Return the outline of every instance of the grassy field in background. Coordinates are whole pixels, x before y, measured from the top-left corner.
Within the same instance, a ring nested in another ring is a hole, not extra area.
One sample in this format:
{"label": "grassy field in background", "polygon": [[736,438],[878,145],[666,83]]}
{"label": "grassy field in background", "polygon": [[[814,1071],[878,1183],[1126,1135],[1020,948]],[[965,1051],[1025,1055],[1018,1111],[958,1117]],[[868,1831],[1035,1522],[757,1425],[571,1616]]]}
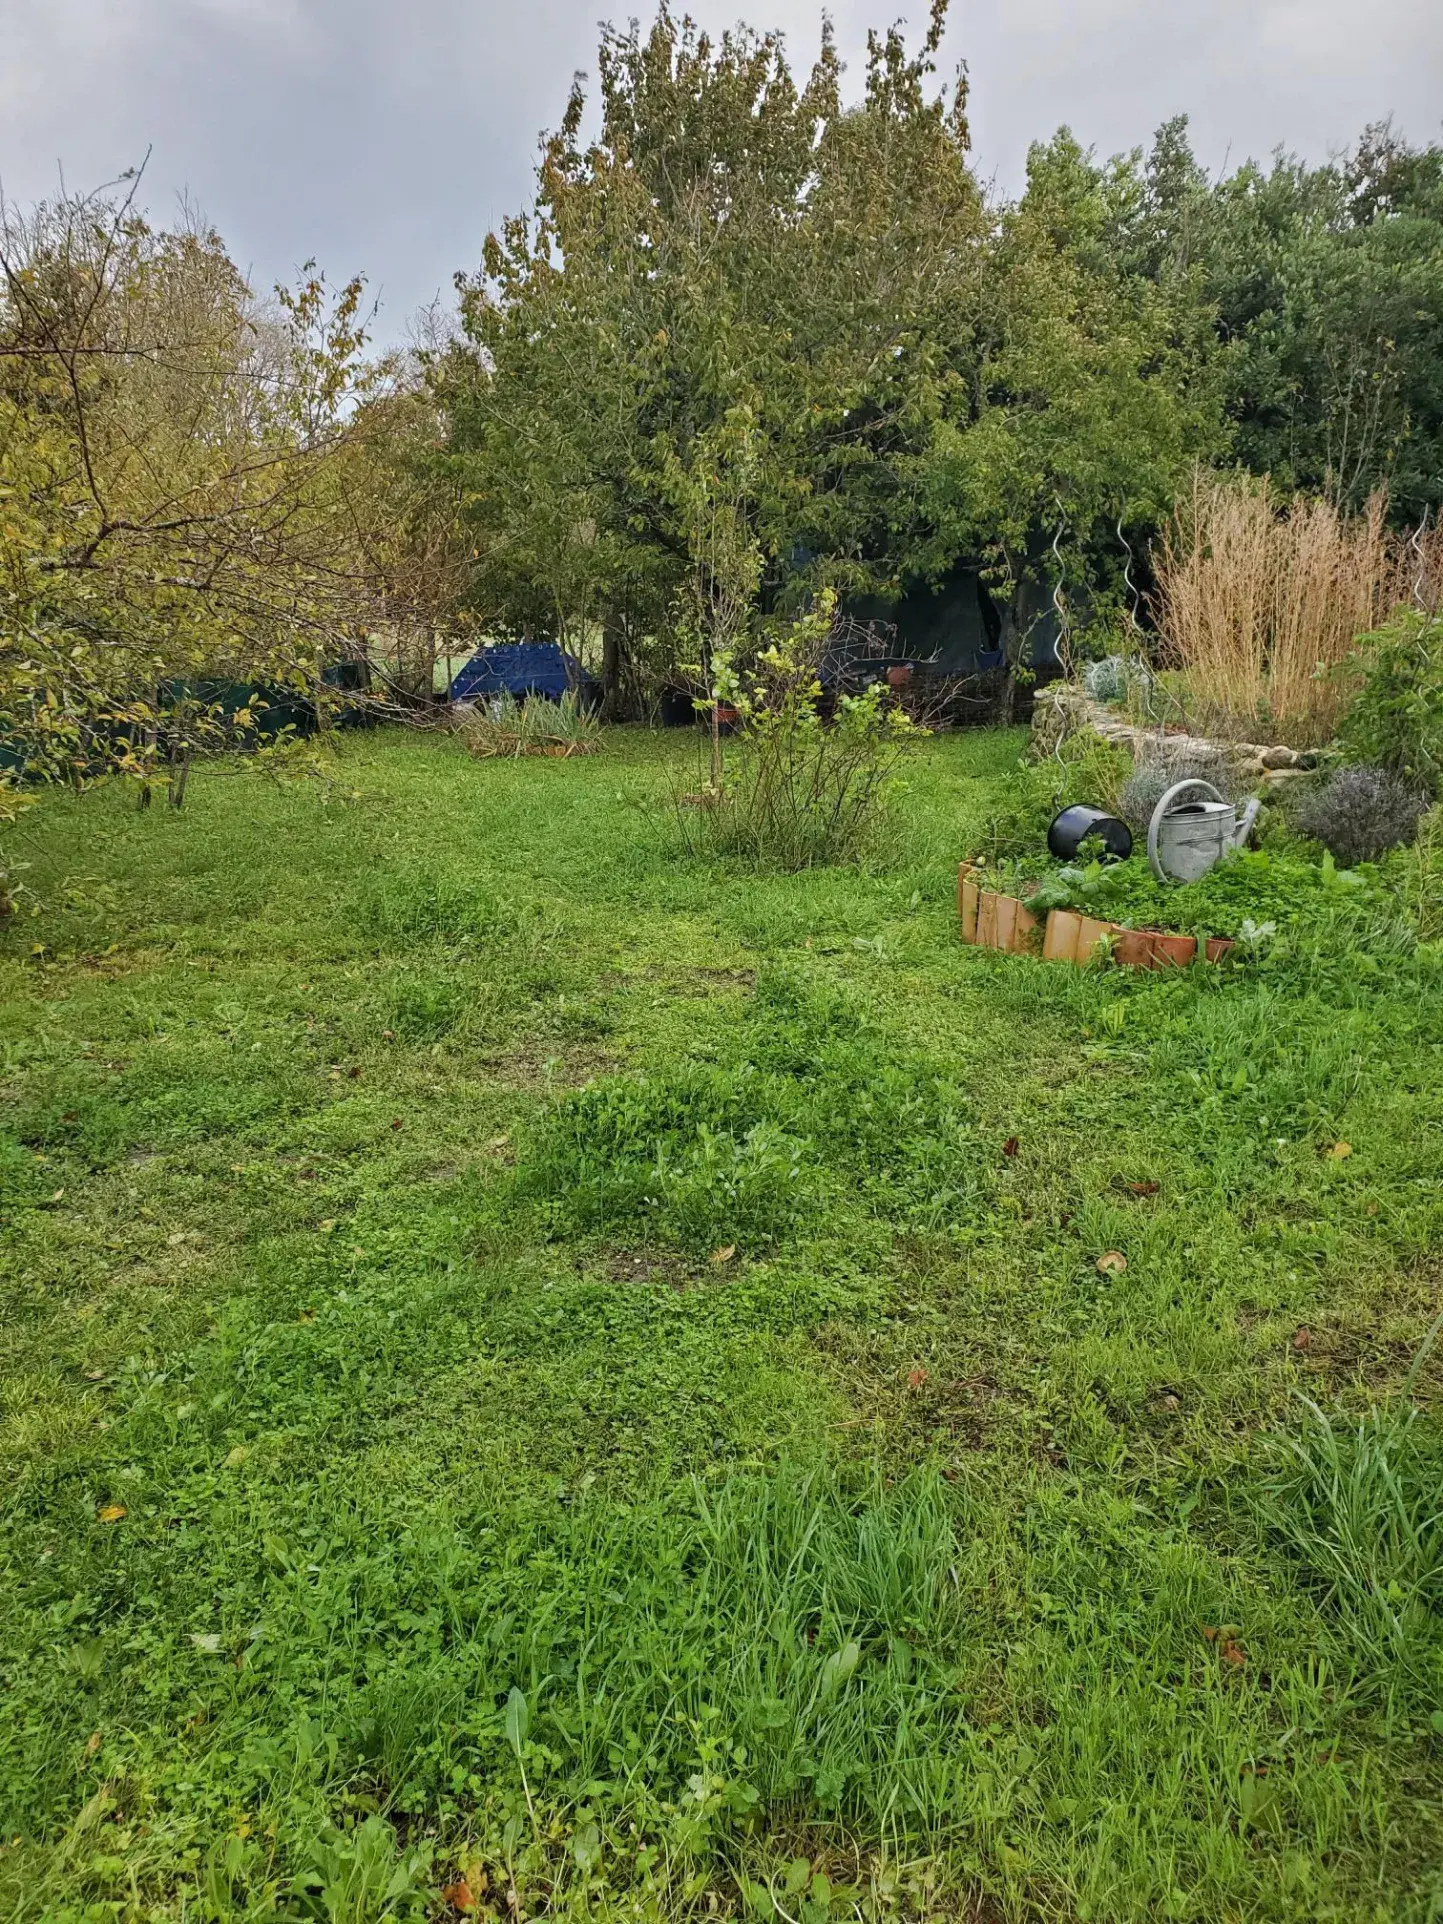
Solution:
{"label": "grassy field in background", "polygon": [[595,758],[478,764],[434,739],[347,738],[333,784],[200,769],[179,816],[112,791],[48,802],[25,825],[29,914],[0,940],[0,1205],[4,1212],[0,1378],[0,1916],[29,1920],[409,1919],[478,1911],[577,1918],[1423,1920],[1443,1916],[1443,1574],[1437,1351],[1409,1370],[1441,1305],[1443,974],[1436,952],[1291,971],[1081,972],[959,947],[954,874],[1024,743],[1017,732],[938,737],[913,762],[883,863],[767,878],[682,859],[661,803],[692,743],[618,730]]}

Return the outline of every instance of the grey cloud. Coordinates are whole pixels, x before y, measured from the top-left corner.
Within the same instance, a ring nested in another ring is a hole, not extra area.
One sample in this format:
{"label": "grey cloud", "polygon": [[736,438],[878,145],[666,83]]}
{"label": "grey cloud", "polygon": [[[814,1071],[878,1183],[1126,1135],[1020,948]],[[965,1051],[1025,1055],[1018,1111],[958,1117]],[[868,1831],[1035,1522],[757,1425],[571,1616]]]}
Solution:
{"label": "grey cloud", "polygon": [[[72,185],[94,185],[153,150],[145,193],[158,213],[184,190],[215,220],[262,286],[314,255],[337,277],[364,268],[383,300],[382,333],[399,334],[408,313],[476,261],[486,230],[527,198],[539,131],[558,117],[573,70],[593,67],[598,0],[409,0],[0,0],[0,183],[24,200],[52,189],[59,161]],[[1020,181],[1027,144],[1064,122],[1104,152],[1142,143],[1169,114],[1188,112],[1201,156],[1211,167],[1283,145],[1319,159],[1389,112],[1416,139],[1436,136],[1443,61],[1443,11],[1431,0],[1376,0],[1365,15],[1346,0],[1013,0],[1005,5],[954,8],[943,64],[967,56],[973,84],[972,119],[979,166],[1009,187]],[[820,9],[809,0],[772,0],[764,7],[704,0],[692,9],[716,27],[744,11],[758,24],[783,26],[798,66],[814,53]],[[892,9],[845,0],[831,9],[855,83],[868,19],[885,23]]]}

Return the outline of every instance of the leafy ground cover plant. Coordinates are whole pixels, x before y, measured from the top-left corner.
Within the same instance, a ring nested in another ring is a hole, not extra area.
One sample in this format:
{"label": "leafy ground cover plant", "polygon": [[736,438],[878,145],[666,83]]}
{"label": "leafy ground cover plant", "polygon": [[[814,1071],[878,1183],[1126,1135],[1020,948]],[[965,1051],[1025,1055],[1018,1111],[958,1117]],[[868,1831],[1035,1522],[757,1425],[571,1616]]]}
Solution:
{"label": "leafy ground cover plant", "polygon": [[[47,801],[28,826],[35,917],[0,950],[0,1305],[0,1688],[0,1908],[27,1924],[445,1915],[463,1881],[478,1909],[581,1920],[811,1913],[911,1923],[978,1912],[1117,1920],[1427,1916],[1442,1855],[1443,1765],[1422,1683],[1390,1686],[1321,1569],[1272,1519],[1280,1424],[1306,1441],[1301,1390],[1346,1438],[1370,1406],[1394,1406],[1436,1310],[1443,999],[1436,950],[1358,950],[1171,977],[1046,968],[957,943],[954,878],[1024,747],[1018,732],[930,738],[913,763],[893,865],[768,873],[678,857],[667,827],[631,796],[666,794],[688,745],[623,730],[559,782],[536,760],[477,766],[452,742],[378,735],[341,744],[349,802],[204,768],[163,832],[107,794]],[[785,1188],[696,1177],[696,1145],[761,1129],[788,1146]],[[1431,1462],[1421,1427],[1395,1469],[1421,1503]],[[1405,1387],[1425,1411],[1439,1394],[1435,1349]],[[1338,895],[1367,901],[1394,858]],[[651,1208],[658,1163],[681,1175]]]}
{"label": "leafy ground cover plant", "polygon": [[1037,857],[988,870],[988,882],[1010,893],[1025,892],[1034,911],[1068,907],[1131,927],[1154,927],[1232,937],[1266,926],[1274,937],[1283,934],[1300,944],[1337,940],[1345,949],[1377,942],[1389,947],[1399,939],[1403,915],[1397,895],[1377,874],[1340,869],[1328,855],[1320,863],[1280,848],[1241,851],[1218,865],[1198,882],[1180,885],[1159,882],[1142,854],[1121,862],[1088,861],[1060,866]]}

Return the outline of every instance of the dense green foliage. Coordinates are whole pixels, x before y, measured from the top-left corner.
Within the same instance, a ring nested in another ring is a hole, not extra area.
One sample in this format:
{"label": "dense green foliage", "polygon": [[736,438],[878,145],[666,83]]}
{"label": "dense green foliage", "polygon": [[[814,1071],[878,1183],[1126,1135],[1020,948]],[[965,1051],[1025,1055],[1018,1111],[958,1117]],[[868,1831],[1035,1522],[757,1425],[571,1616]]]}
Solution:
{"label": "dense green foliage", "polygon": [[576,1917],[863,1916],[1151,1919],[1425,1919],[1440,1894],[1437,1348],[1408,1376],[1436,1309],[1443,994],[1436,948],[1278,948],[1255,965],[1165,977],[1048,967],[957,943],[954,869],[1015,777],[1016,734],[934,737],[912,765],[890,859],[774,877],[678,858],[664,802],[693,746],[614,730],[599,757],[476,762],[452,741],[352,737],[330,787],[201,768],[184,815],[140,816],[112,792],[60,799],[29,819],[30,916],[2,953],[4,1316],[0,1894],[7,1914],[54,1924],[309,1917],[360,1924],[432,1914],[460,1869],[489,1908]]}
{"label": "dense green foliage", "polygon": [[1339,734],[1340,747],[1357,763],[1384,768],[1435,797],[1443,790],[1443,619],[1403,609],[1384,628],[1360,637],[1356,660],[1363,683]]}

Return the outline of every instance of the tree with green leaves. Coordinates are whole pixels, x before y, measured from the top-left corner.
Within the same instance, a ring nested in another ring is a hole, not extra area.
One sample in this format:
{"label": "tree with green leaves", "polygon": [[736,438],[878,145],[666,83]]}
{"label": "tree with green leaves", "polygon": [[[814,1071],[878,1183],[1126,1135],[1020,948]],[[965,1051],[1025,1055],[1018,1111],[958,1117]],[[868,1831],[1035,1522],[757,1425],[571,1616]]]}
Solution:
{"label": "tree with green leaves", "polygon": [[804,85],[794,82],[780,37],[739,30],[716,43],[663,8],[648,34],[604,32],[601,48],[602,131],[582,150],[580,86],[542,156],[535,209],[489,240],[482,272],[461,289],[465,341],[436,367],[437,392],[450,418],[449,461],[464,478],[478,558],[475,594],[517,626],[573,634],[583,614],[612,635],[668,632],[708,539],[694,517],[718,489],[703,484],[734,421],[748,421],[746,490],[722,484],[761,559],[759,586],[768,601],[800,600],[823,579],[852,584],[890,579],[916,509],[898,455],[922,446],[952,372],[946,343],[969,309],[963,290],[984,225],[981,198],[966,164],[965,88],[934,96],[927,84],[944,18],[940,0],[921,53],[910,57],[896,31],[871,40],[863,102],[844,109],[829,33]]}
{"label": "tree with green leaves", "polygon": [[1443,146],[1412,147],[1385,125],[1367,129],[1350,155],[1317,168],[1280,153],[1267,168],[1251,161],[1210,185],[1192,156],[1183,119],[1160,128],[1151,153],[1123,162],[1137,189],[1120,207],[1107,239],[1123,265],[1160,283],[1187,273],[1213,314],[1218,364],[1236,457],[1256,473],[1269,473],[1282,488],[1320,491],[1356,511],[1380,485],[1387,486],[1396,519],[1411,522],[1443,505]]}
{"label": "tree with green leaves", "polygon": [[1119,207],[1137,184],[1127,169],[1100,167],[1066,131],[1030,152],[1026,190],[1016,205],[1003,209],[988,243],[978,339],[918,466],[929,533],[923,548],[938,573],[963,554],[983,557],[1002,604],[1005,661],[1004,715],[1010,714],[1032,627],[1067,587],[1096,592],[1108,586],[1106,566],[1128,534],[1143,540],[1165,518],[1177,487],[1194,463],[1222,446],[1221,396],[1209,364],[1208,317],[1191,276],[1141,273],[1110,242]]}

